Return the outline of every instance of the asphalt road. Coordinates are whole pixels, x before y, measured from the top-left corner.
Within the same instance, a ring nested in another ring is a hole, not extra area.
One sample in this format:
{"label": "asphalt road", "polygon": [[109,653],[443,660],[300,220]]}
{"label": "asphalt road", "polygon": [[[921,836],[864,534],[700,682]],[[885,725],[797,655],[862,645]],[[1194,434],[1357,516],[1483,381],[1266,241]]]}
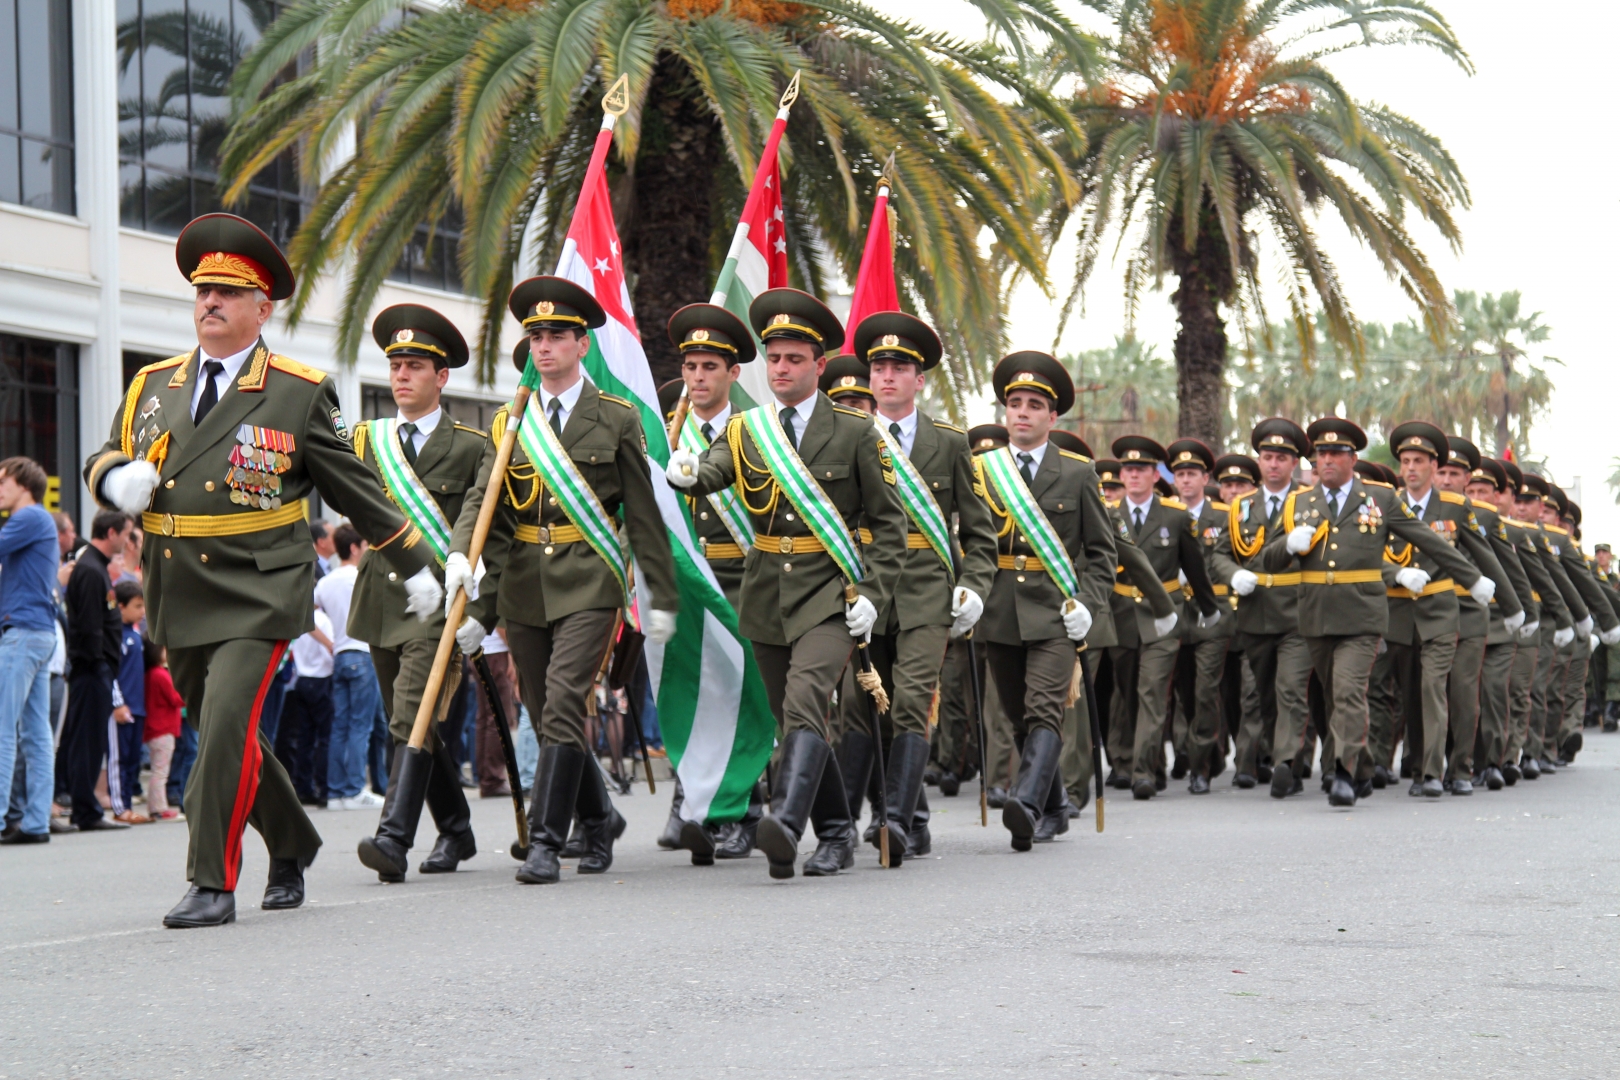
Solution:
{"label": "asphalt road", "polygon": [[256,907],[267,858],[250,836],[237,925],[217,930],[163,931],[158,921],[184,890],[185,827],[157,825],[0,851],[0,1076],[400,1078],[407,1077],[1009,1077],[1165,1075],[1255,1077],[1614,1077],[1620,1065],[1620,736],[1591,733],[1577,767],[1503,792],[1429,801],[1385,791],[1352,811],[1330,811],[1318,791],[1280,803],[1217,780],[1214,794],[1195,800],[1179,785],[1147,805],[1112,799],[1101,837],[1088,812],[1060,842],[1016,855],[997,819],[980,829],[974,792],[936,801],[934,857],[886,872],[866,847],[855,870],[833,879],[769,882],[762,857],[700,870],[652,844],[668,802],[641,789],[619,802],[631,822],[610,874],[547,887],[514,885],[510,804],[488,799],[474,806],[481,854],[457,875],[380,886],[352,854],[375,817],[363,812],[317,812],[327,849],[309,873],[310,901],[301,911],[267,914]]}

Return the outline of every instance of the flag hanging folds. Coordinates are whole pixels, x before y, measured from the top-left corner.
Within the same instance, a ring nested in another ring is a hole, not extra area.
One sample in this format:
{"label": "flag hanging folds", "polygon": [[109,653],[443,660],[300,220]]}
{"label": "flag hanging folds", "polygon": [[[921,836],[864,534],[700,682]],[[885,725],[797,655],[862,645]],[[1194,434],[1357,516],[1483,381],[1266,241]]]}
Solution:
{"label": "flag hanging folds", "polygon": [[855,329],[866,316],[879,312],[900,310],[893,260],[893,246],[889,215],[889,188],[886,181],[881,183],[878,189],[846,324],[846,347],[850,347]]}
{"label": "flag hanging folds", "polygon": [[[775,725],[749,643],[739,633],[736,617],[699,550],[684,504],[663,476],[670,450],[650,369],[638,334],[625,281],[621,246],[613,217],[604,164],[612,136],[610,120],[599,135],[556,273],[589,290],[607,314],[607,324],[591,333],[592,344],[584,363],[590,378],[601,390],[630,400],[640,413],[657,501],[669,534],[675,559],[680,609],[675,637],[662,647],[647,641],[646,656],[665,744],[685,790],[682,816],[689,820],[732,821],[743,817],[752,787],[764,770],[773,747]],[[646,601],[644,579],[637,575],[638,589]]]}

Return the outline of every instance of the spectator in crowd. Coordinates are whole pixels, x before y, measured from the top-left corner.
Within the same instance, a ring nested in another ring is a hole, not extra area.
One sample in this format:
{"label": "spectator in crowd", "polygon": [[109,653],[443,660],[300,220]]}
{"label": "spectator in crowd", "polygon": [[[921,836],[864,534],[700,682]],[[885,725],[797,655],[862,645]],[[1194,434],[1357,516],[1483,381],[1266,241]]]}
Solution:
{"label": "spectator in crowd", "polygon": [[332,529],[329,523],[321,519],[316,519],[308,523],[317,556],[315,574],[317,582],[338,565],[338,558]]}
{"label": "spectator in crowd", "polygon": [[143,585],[143,572],[141,563],[144,533],[139,523],[133,525],[126,540],[124,549],[121,555],[120,573],[114,580],[115,586],[121,582],[132,582]]}
{"label": "spectator in crowd", "polygon": [[132,526],[131,518],[120,512],[103,510],[93,518],[89,543],[76,559],[67,586],[67,650],[71,673],[68,688],[68,709],[62,737],[72,803],[72,822],[80,831],[127,828],[126,824],[105,818],[95,790],[107,750],[108,719],[114,709],[114,685],[121,655],[123,628],[109,572],[110,561],[123,550]]}
{"label": "spectator in crowd", "polygon": [[290,647],[283,655],[283,660],[270,681],[260,713],[260,729],[266,742],[273,748],[276,744],[286,694],[296,680],[297,674]]}
{"label": "spectator in crowd", "polygon": [[315,584],[315,605],[331,619],[334,654],[332,721],[328,770],[328,809],[364,809],[379,807],[384,800],[365,788],[366,757],[375,716],[381,707],[380,691],[367,644],[348,636],[347,629],[352,595],[365,545],[355,529],[345,523],[332,531],[332,542],[340,564]]}
{"label": "spectator in crowd", "polygon": [[334,663],[333,624],[325,612],[318,609],[313,613],[316,629],[295,639],[291,647],[296,677],[283,702],[281,722],[274,746],[275,754],[287,771],[301,802],[305,805],[323,808],[328,807],[328,772],[333,711],[332,690]]}
{"label": "spectator in crowd", "polygon": [[50,515],[55,522],[60,561],[65,562],[69,561],[68,556],[79,548],[80,543],[75,524],[71,516],[64,512],[58,511]]}
{"label": "spectator in crowd", "polygon": [[49,663],[56,646],[56,602],[57,530],[48,513],[39,504],[45,493],[46,473],[36,462],[22,456],[0,461],[0,510],[10,515],[0,530],[0,793],[10,802],[14,771],[20,756],[26,773],[20,817],[15,827],[0,834],[0,842],[11,844],[44,843],[50,840],[50,806],[54,787],[53,750],[49,711],[50,684]]}
{"label": "spectator in crowd", "polygon": [[[485,798],[509,797],[511,793],[505,765],[504,749],[488,697],[480,687],[476,694],[475,769],[481,796]],[[486,636],[481,646],[490,676],[509,723],[516,721],[518,713],[513,670],[502,626]]]}
{"label": "spectator in crowd", "polygon": [[150,772],[147,789],[148,815],[153,822],[180,819],[180,812],[168,805],[167,786],[173,752],[182,726],[183,700],[174,685],[167,664],[166,650],[149,639],[143,639],[145,675],[144,699],[146,710],[144,736],[150,762]]}
{"label": "spectator in crowd", "polygon": [[149,823],[149,817],[134,810],[133,801],[139,793],[139,775],[145,716],[145,657],[143,636],[138,628],[145,619],[144,591],[137,581],[126,578],[115,582],[114,591],[122,626],[118,672],[113,691],[113,709],[109,722],[107,772],[108,793],[115,820],[132,825]]}

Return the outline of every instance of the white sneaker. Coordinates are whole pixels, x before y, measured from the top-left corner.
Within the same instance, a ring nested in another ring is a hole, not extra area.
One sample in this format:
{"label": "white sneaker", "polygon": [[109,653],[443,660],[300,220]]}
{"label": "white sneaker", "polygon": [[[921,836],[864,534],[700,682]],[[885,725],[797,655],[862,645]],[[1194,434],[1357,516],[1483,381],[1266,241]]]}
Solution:
{"label": "white sneaker", "polygon": [[363,789],[359,794],[351,799],[344,799],[345,809],[373,809],[383,805],[384,799],[368,789]]}
{"label": "white sneaker", "polygon": [[330,811],[340,811],[350,809],[349,803],[349,799],[334,796],[330,796],[327,801],[326,809]]}

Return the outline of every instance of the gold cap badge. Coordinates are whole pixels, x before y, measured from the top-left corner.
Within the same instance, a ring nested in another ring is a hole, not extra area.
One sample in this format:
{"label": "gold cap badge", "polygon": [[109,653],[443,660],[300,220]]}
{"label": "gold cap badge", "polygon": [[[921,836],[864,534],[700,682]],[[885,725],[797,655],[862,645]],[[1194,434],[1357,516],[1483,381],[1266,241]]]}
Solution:
{"label": "gold cap badge", "polygon": [[858,382],[857,378],[851,375],[847,375],[839,378],[836,384],[841,387],[852,387],[857,386]]}
{"label": "gold cap badge", "polygon": [[791,325],[792,319],[791,315],[784,313],[779,313],[771,318],[770,323],[771,326],[780,326]]}
{"label": "gold cap badge", "polygon": [[689,340],[700,342],[707,342],[710,338],[709,330],[704,329],[695,329],[691,334]]}
{"label": "gold cap badge", "polygon": [[414,332],[410,329],[401,329],[394,334],[394,341],[400,343],[407,343],[414,340]]}
{"label": "gold cap badge", "polygon": [[886,334],[881,337],[880,342],[881,346],[895,346],[899,344],[899,339],[897,335],[893,334]]}
{"label": "gold cap badge", "polygon": [[535,309],[536,314],[544,316],[548,316],[555,313],[555,304],[551,301],[541,301],[536,304]]}

